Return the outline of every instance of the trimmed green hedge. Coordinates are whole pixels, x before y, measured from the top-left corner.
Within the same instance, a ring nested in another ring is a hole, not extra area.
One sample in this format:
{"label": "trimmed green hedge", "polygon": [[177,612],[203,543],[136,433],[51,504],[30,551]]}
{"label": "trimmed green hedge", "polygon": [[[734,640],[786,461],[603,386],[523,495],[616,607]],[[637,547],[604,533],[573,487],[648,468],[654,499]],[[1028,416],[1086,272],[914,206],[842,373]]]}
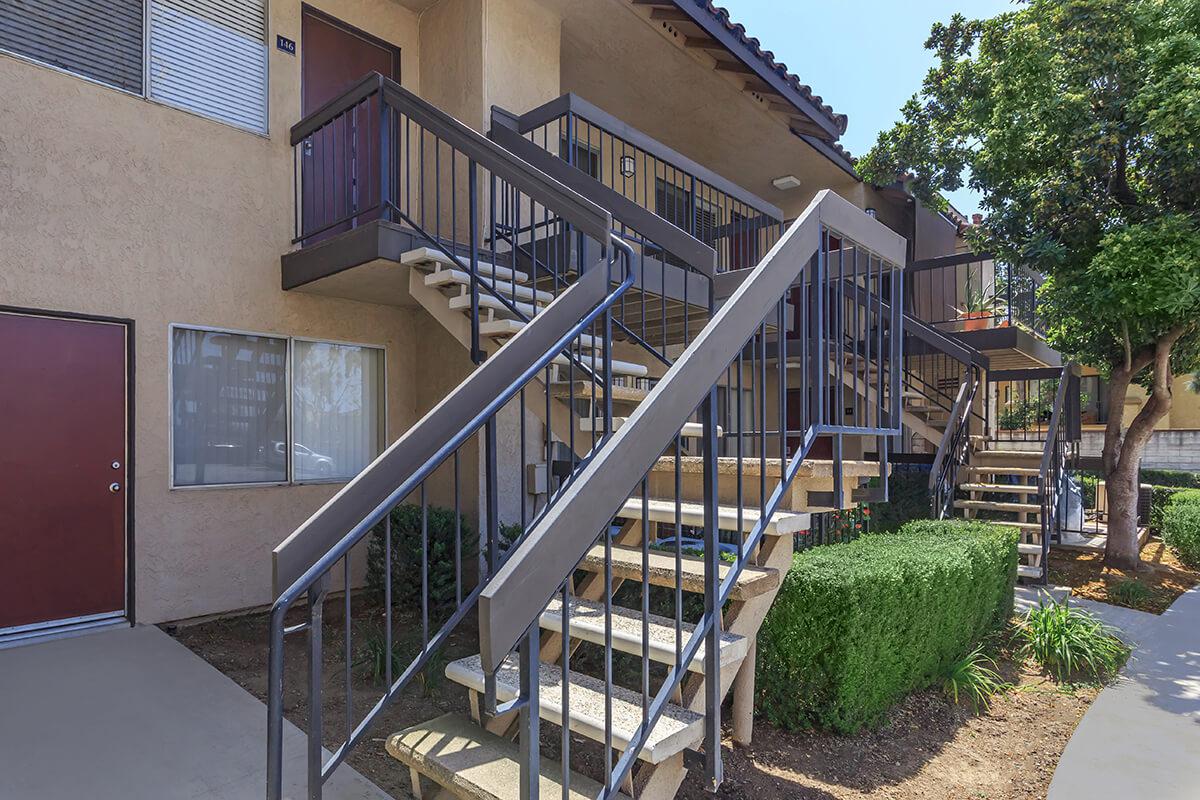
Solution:
{"label": "trimmed green hedge", "polygon": [[[422,585],[421,567],[422,555],[422,511],[420,505],[404,503],[391,510],[391,547],[392,603],[394,607],[418,605],[421,601]],[[426,557],[428,569],[429,604],[433,608],[455,604],[456,596],[456,568],[455,559],[456,537],[455,515],[452,509],[428,504],[426,508]],[[478,534],[464,517],[460,517],[457,535],[463,570],[463,595],[472,590],[479,542]],[[384,590],[385,528],[381,522],[369,539],[367,558],[367,587],[382,594]]]}
{"label": "trimmed green hedge", "polygon": [[757,712],[774,725],[791,729],[818,727],[847,733],[879,722],[889,707],[911,691],[930,685],[952,663],[1011,617],[1017,561],[1017,533],[982,522],[924,520],[907,523],[898,533],[867,535],[847,544],[837,544],[798,553],[758,636]]}
{"label": "trimmed green hedge", "polygon": [[1200,489],[1187,489],[1178,492],[1173,496],[1164,513],[1162,532],[1163,540],[1179,557],[1186,564],[1193,567],[1200,567]]}
{"label": "trimmed green hedge", "polygon": [[1164,487],[1189,488],[1200,488],[1200,473],[1177,470],[1149,469],[1141,469],[1139,477],[1139,482]]}

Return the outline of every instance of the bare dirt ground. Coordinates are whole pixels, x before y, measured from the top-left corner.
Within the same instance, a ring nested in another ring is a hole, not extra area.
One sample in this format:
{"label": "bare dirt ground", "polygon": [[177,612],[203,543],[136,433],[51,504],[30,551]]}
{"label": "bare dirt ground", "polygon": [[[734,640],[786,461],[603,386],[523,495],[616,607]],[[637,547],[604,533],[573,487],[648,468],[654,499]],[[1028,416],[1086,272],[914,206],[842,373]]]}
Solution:
{"label": "bare dirt ground", "polygon": [[1135,572],[1108,568],[1103,563],[1103,554],[1051,549],[1049,583],[1056,585],[1071,587],[1074,596],[1120,605],[1130,605],[1122,602],[1113,593],[1113,588],[1125,581],[1135,580],[1150,590],[1143,601],[1130,607],[1160,615],[1182,594],[1200,582],[1200,571],[1185,567],[1159,538],[1151,538],[1142,549],[1142,568]]}
{"label": "bare dirt ground", "polygon": [[[953,705],[936,689],[915,693],[893,709],[882,728],[847,737],[811,732],[786,732],[758,723],[752,748],[725,746],[725,780],[718,797],[767,799],[887,798],[891,800],[1012,800],[1044,797],[1057,761],[1079,719],[1097,693],[1097,687],[1060,687],[1007,657],[1000,662],[1001,673],[1016,689],[995,699],[989,712],[977,715],[969,707]],[[365,740],[348,758],[352,766],[396,798],[410,798],[407,771],[384,752],[386,735],[449,711],[467,713],[467,692],[441,676],[446,661],[476,652],[469,622],[450,643],[449,652],[393,704]],[[261,614],[185,626],[175,632],[179,640],[260,699],[265,699],[267,618]],[[325,708],[326,746],[337,746],[345,732],[345,692],[344,625],[340,601],[332,601],[326,608]],[[379,609],[367,607],[352,614],[351,702],[356,722],[379,699],[383,686],[366,654],[368,641],[381,630]],[[303,636],[295,636],[286,647],[285,714],[303,727],[306,716],[306,667]],[[406,655],[420,643],[420,621],[396,619],[398,649]],[[708,798],[701,775],[691,774],[679,795],[686,800]],[[559,728],[546,724],[546,757],[554,758]],[[596,760],[582,741],[576,753],[588,763]]]}

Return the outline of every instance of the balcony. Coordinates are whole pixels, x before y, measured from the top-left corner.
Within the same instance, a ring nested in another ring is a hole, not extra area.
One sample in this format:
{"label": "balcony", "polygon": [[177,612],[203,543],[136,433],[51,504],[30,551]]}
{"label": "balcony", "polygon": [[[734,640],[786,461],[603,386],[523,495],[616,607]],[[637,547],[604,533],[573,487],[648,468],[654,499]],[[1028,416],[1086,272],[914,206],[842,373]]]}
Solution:
{"label": "balcony", "polygon": [[[519,116],[498,108],[493,110],[493,130],[499,125],[510,128],[535,145],[581,171],[604,189],[611,206],[635,205],[658,216],[716,251],[716,272],[725,272],[753,267],[780,237],[784,228],[784,213],[777,207],[574,94],[567,94]],[[618,221],[618,230],[648,256],[662,256],[664,251],[631,226]],[[682,260],[668,251],[664,259],[679,266]]]}

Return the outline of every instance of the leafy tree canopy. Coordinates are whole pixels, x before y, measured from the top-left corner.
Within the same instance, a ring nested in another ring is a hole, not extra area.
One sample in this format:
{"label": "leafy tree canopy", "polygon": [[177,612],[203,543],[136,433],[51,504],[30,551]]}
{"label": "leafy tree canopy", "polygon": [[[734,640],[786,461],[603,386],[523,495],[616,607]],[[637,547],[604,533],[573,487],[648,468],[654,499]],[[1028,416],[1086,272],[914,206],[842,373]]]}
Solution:
{"label": "leafy tree canopy", "polygon": [[[1126,363],[1126,353],[1153,352],[1155,342],[1179,333],[1170,357],[1175,374],[1200,368],[1200,0],[1028,0],[1014,10],[983,21],[956,15],[946,24],[935,25],[925,46],[938,57],[920,92],[903,107],[903,120],[884,133],[858,167],[867,180],[883,184],[905,174],[914,193],[929,205],[945,204],[938,193],[968,186],[982,194],[987,220],[975,243],[1012,262],[1026,264],[1050,277],[1039,296],[1049,321],[1051,343],[1067,355],[1103,369]],[[1138,370],[1146,380],[1151,367]]]}

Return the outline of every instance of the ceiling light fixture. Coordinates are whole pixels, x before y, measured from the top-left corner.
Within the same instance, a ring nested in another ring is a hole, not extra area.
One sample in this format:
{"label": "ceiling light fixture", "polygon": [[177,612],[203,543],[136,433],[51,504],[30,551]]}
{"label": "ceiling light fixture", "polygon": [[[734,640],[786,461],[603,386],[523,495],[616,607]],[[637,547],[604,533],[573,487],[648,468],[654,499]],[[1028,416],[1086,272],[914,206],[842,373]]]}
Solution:
{"label": "ceiling light fixture", "polygon": [[785,191],[797,188],[801,185],[800,179],[793,175],[788,174],[771,180],[773,185],[777,190]]}

